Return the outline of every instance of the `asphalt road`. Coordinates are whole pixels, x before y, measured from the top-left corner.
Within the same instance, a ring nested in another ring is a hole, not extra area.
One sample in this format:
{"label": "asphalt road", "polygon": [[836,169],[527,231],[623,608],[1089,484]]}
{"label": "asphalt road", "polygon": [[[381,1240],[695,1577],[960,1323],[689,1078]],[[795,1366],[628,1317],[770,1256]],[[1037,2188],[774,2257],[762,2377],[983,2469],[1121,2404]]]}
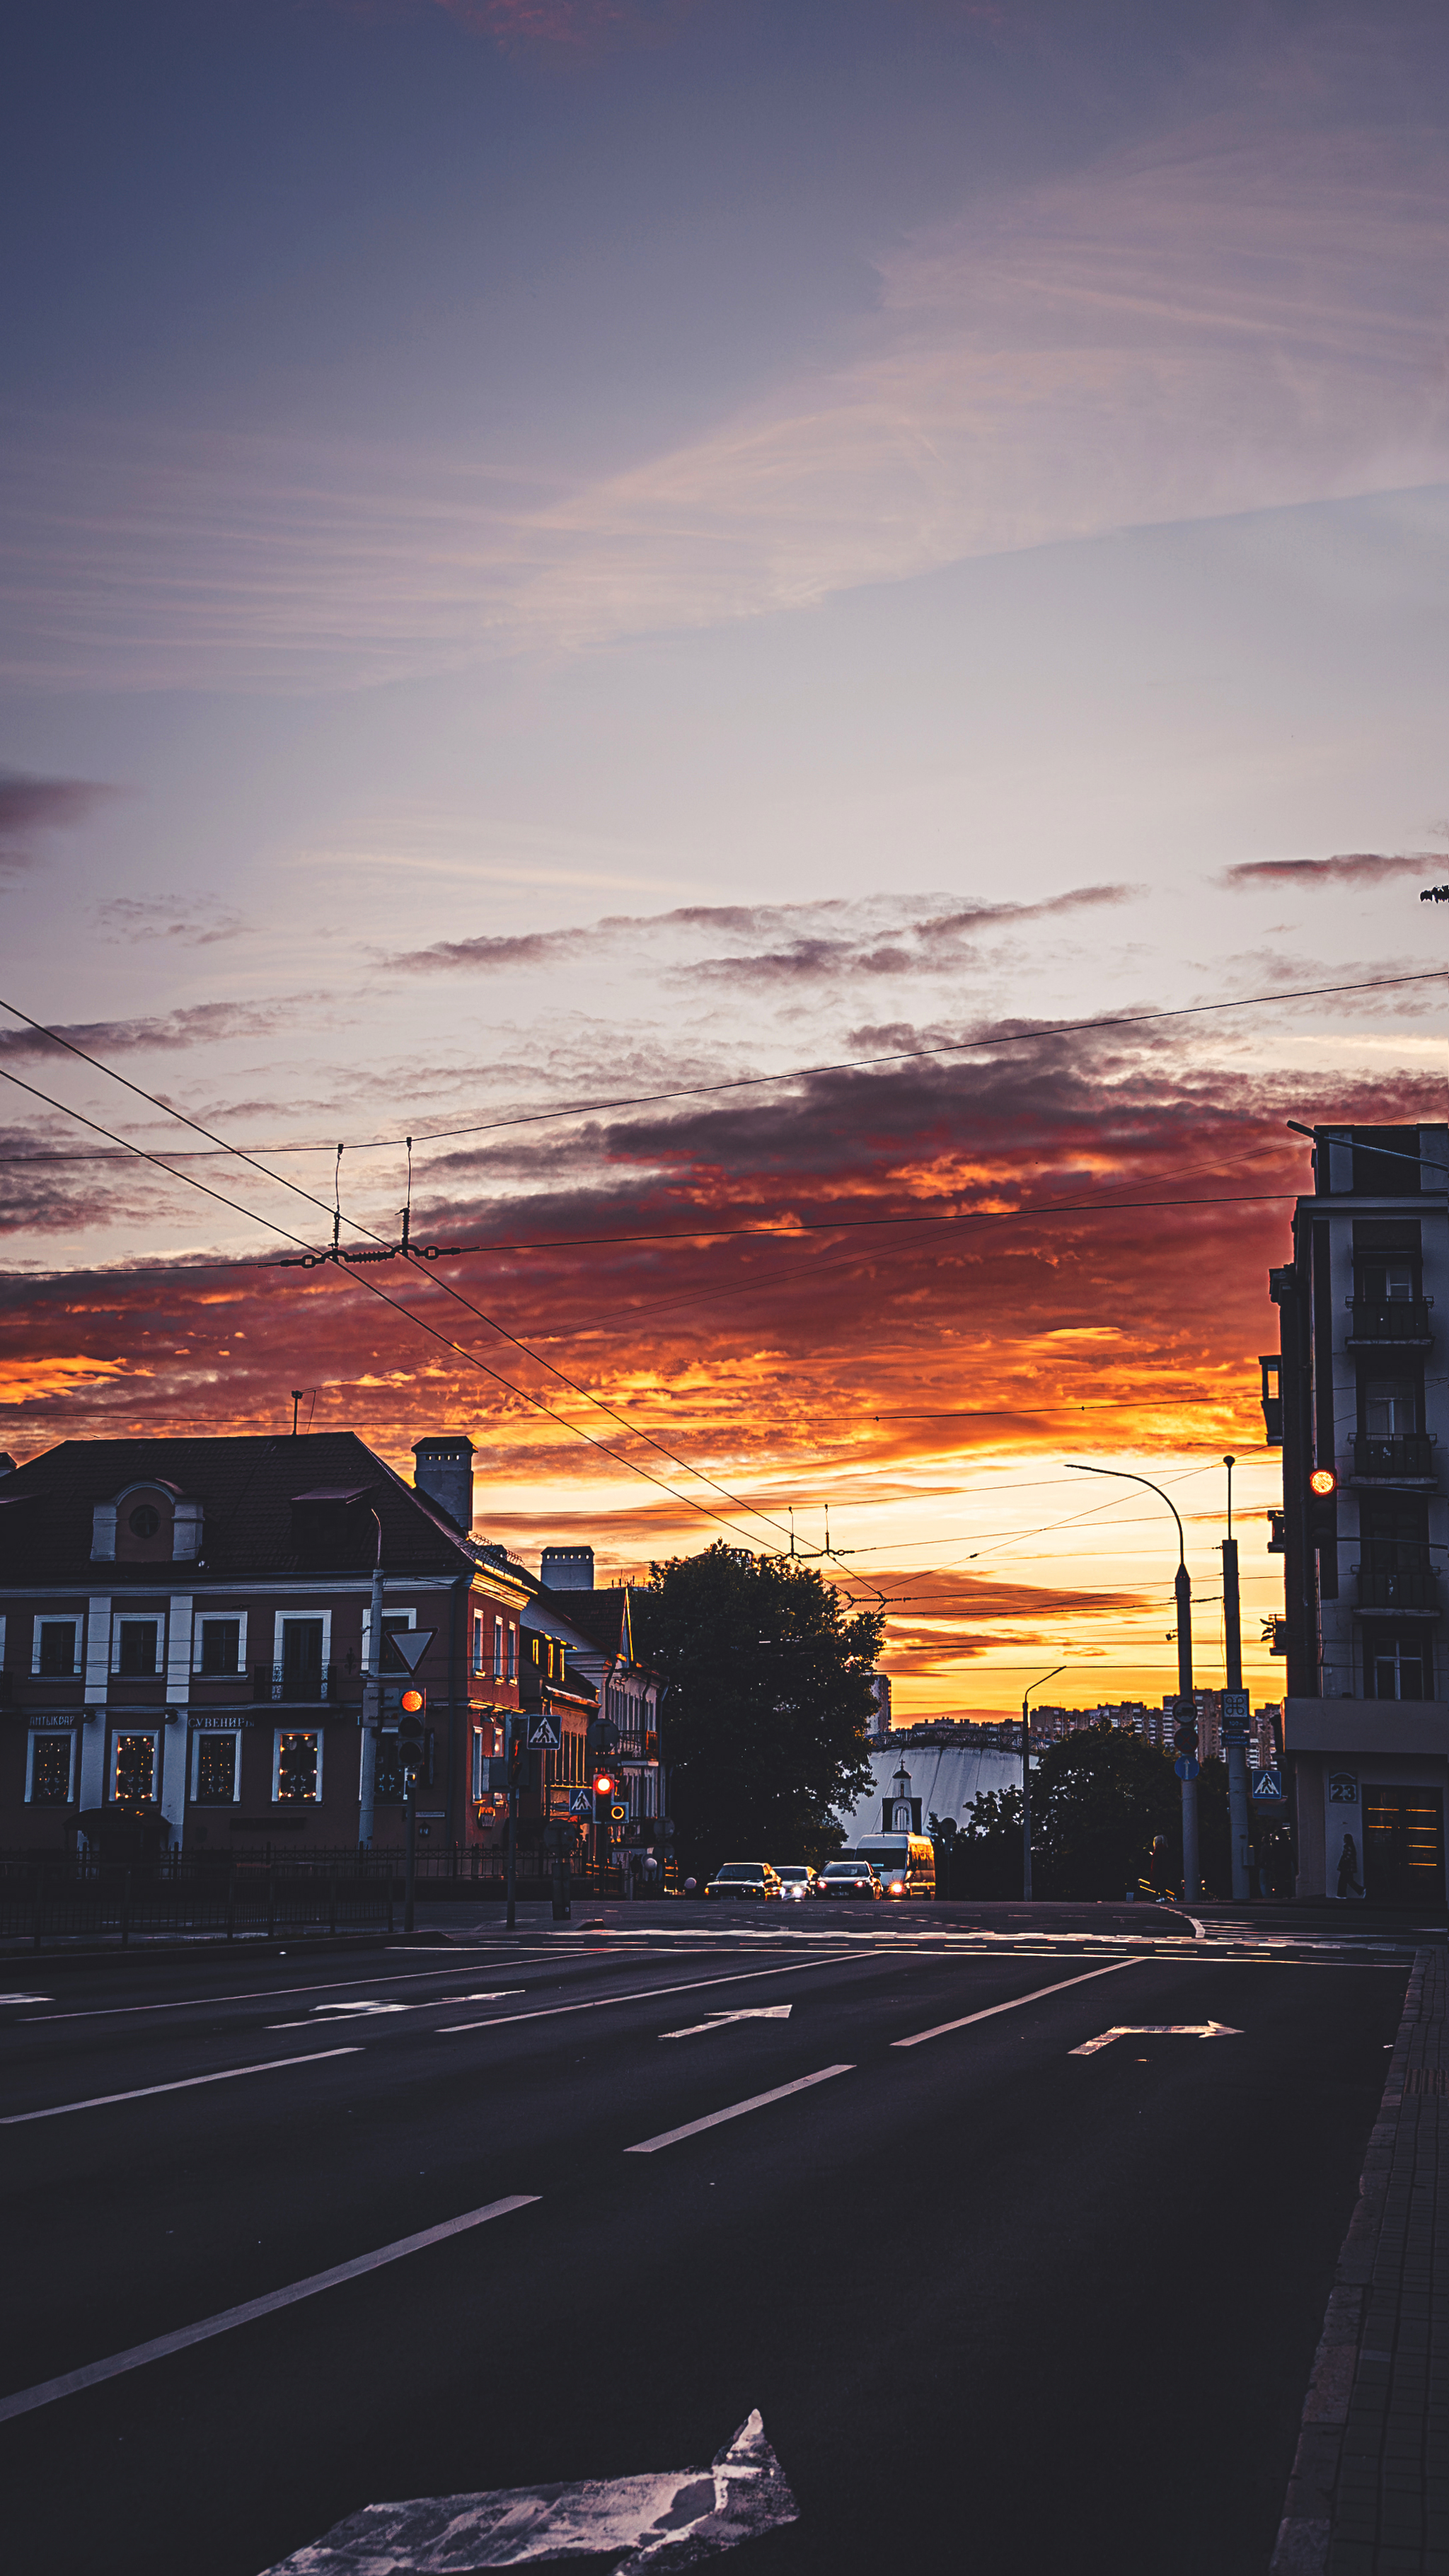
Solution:
{"label": "asphalt road", "polygon": [[[1267,2568],[1314,2347],[1402,2002],[1408,1955],[1057,1942],[1036,1933],[986,1949],[899,1921],[884,1929],[831,1923],[481,1936],[471,1949],[55,1962],[0,1972],[0,2149],[8,2207],[4,2389],[37,2397],[0,2425],[10,2563],[51,2575],[258,2576],[368,2504],[704,2466],[757,2409],[799,2516],[733,2550],[742,2570],[869,2568],[942,2549],[976,2576],[1075,2576],[1171,2563],[1180,2576],[1235,2576]],[[464,2217],[474,2224],[217,2332],[198,2326]],[[1112,2026],[1213,2023],[1236,2037],[1124,2036],[1086,2056],[1071,2053]],[[171,2335],[180,2348],[61,2393],[49,2384]],[[483,2565],[468,2554],[373,2564]],[[566,2563],[614,2567],[622,2550]]]}

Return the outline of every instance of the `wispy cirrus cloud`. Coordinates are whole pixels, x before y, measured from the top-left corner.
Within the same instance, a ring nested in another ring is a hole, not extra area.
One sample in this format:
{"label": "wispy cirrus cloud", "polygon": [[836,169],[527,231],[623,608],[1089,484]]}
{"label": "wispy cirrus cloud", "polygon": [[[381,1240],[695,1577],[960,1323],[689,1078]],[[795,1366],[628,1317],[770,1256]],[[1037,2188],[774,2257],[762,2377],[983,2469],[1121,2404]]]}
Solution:
{"label": "wispy cirrus cloud", "polygon": [[[874,309],[837,328],[827,351],[694,439],[598,477],[584,457],[546,482],[502,458],[176,431],[159,424],[12,422],[0,471],[11,530],[0,565],[2,663],[31,678],[135,684],[333,686],[458,666],[486,653],[581,647],[654,631],[717,625],[817,602],[854,585],[900,581],[960,560],[1135,527],[1428,486],[1449,479],[1449,393],[1442,362],[1442,246],[1449,196],[1441,131],[1373,114],[1370,92],[1398,42],[1390,27],[1260,62],[1240,106],[1044,184],[982,192],[964,213],[878,250]],[[539,0],[538,24],[573,22]]]}
{"label": "wispy cirrus cloud", "polygon": [[[685,906],[650,915],[606,915],[590,925],[514,935],[482,934],[387,958],[389,968],[408,973],[484,972],[550,967],[597,944],[626,938],[635,945],[648,938],[673,945],[680,972],[705,981],[771,983],[838,980],[851,974],[881,975],[943,972],[962,963],[974,938],[1078,910],[1124,905],[1143,889],[1117,883],[1085,885],[1034,902],[1002,903],[925,894],[892,898],[833,899],[796,905]],[[736,954],[689,959],[682,954],[691,935],[703,932],[743,943]]]}
{"label": "wispy cirrus cloud", "polygon": [[106,936],[131,943],[165,940],[198,947],[223,943],[241,935],[245,927],[242,916],[214,899],[194,901],[178,897],[115,897],[98,905],[96,916]]}
{"label": "wispy cirrus cloud", "polygon": [[1442,853],[1397,854],[1351,853],[1320,858],[1268,860],[1235,864],[1221,873],[1218,883],[1234,891],[1252,891],[1255,887],[1274,888],[1306,887],[1326,884],[1375,885],[1414,875],[1443,864]]}

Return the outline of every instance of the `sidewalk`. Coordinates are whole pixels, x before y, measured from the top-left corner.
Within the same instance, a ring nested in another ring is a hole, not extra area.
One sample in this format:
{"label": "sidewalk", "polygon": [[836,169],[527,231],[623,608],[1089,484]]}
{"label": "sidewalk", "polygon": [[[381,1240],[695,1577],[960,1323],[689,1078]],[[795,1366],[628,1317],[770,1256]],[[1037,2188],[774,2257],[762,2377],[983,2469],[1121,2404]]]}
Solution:
{"label": "sidewalk", "polygon": [[1370,2136],[1359,2204],[1344,2241],[1304,2408],[1301,2432],[1270,2576],[1449,2576],[1449,1956],[1438,1946],[1417,1951],[1377,2124]]}

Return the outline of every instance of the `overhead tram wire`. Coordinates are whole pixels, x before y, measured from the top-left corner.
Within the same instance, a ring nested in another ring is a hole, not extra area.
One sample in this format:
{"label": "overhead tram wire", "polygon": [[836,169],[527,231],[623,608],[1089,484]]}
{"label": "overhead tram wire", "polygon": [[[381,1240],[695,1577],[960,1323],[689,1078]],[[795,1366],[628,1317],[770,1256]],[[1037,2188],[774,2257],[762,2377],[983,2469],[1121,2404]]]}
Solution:
{"label": "overhead tram wire", "polygon": [[[1328,998],[1409,986],[1449,976],[1449,965],[1412,974],[1324,987],[1286,988],[1277,992],[1143,1013],[1118,1014],[903,1050],[877,1056],[841,1060],[750,1077],[733,1077],[716,1083],[681,1086],[657,1092],[572,1103],[561,1107],[417,1135],[412,1140],[416,1146],[596,1114],[622,1108],[648,1106],[812,1079],[833,1073],[873,1070],[883,1066],[1040,1042],[1056,1037],[1143,1026],[1312,998]],[[277,1154],[334,1151],[333,1141],[285,1142],[253,1150]],[[406,1140],[400,1137],[344,1141],[352,1152],[398,1150]],[[16,1009],[14,1015],[74,1054],[85,1052]],[[242,1154],[247,1150],[216,1143],[218,1152]],[[0,1161],[48,1158],[0,1157]]]}
{"label": "overhead tram wire", "polygon": [[[654,1473],[573,1422],[528,1390],[520,1388],[467,1349],[444,1334],[362,1274],[346,1270],[348,1282],[365,1290],[465,1362],[572,1434],[669,1495],[672,1500],[698,1512],[754,1544],[754,1535],[692,1495],[680,1494]],[[173,1179],[178,1179],[249,1222],[261,1224],[271,1222],[189,1174],[178,1172],[140,1145],[122,1137],[67,1104],[55,1100],[0,1065],[0,1078],[9,1082]],[[286,1227],[275,1229],[306,1249],[302,1238],[288,1235]]]}
{"label": "overhead tram wire", "polygon": [[[291,1191],[333,1219],[333,1241],[336,1246],[340,1226],[340,1170],[344,1144],[337,1143],[333,1207],[329,1207],[313,1193],[284,1175],[274,1173],[245,1149],[231,1146],[214,1131],[136,1084],[100,1059],[54,1033],[4,997],[0,997],[0,1007],[41,1035],[50,1039],[154,1108],[206,1138],[208,1143],[230,1154],[275,1184]],[[684,1460],[648,1432],[640,1433],[612,1406],[582,1386],[540,1353],[534,1350],[444,1279],[438,1278],[436,1284],[520,1353],[548,1371],[556,1380],[618,1424],[631,1437],[640,1438],[681,1472],[694,1477],[717,1493],[735,1509],[785,1534],[785,1525],[773,1515],[758,1509],[736,1495],[705,1471]],[[364,1224],[358,1229],[376,1245],[385,1240]],[[20,1084],[34,1096],[44,1098],[33,1086]],[[285,1228],[278,1228],[293,1243],[300,1241]],[[176,1177],[191,1182],[191,1175],[178,1171]],[[146,1159],[156,1162],[160,1159],[149,1154]],[[398,1305],[398,1312],[412,1312]],[[411,1142],[409,1138],[409,1161],[411,1166]],[[365,1280],[363,1285],[372,1286],[376,1284]],[[265,1222],[253,1216],[252,1222]],[[19,1080],[7,1074],[6,1079]]]}

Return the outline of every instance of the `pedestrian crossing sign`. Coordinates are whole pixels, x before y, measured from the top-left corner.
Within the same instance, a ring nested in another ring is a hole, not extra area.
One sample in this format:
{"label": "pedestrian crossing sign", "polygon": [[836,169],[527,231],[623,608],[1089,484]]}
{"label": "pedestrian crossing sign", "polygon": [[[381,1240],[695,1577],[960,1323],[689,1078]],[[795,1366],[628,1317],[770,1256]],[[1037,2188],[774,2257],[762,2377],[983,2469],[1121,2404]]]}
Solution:
{"label": "pedestrian crossing sign", "polygon": [[562,1730],[559,1721],[548,1712],[540,1712],[531,1716],[528,1723],[527,1748],[531,1751],[556,1751],[561,1748]]}
{"label": "pedestrian crossing sign", "polygon": [[1254,1777],[1252,1784],[1252,1796],[1255,1801],[1272,1802],[1281,1802],[1283,1795],[1281,1771],[1275,1767],[1261,1769]]}

